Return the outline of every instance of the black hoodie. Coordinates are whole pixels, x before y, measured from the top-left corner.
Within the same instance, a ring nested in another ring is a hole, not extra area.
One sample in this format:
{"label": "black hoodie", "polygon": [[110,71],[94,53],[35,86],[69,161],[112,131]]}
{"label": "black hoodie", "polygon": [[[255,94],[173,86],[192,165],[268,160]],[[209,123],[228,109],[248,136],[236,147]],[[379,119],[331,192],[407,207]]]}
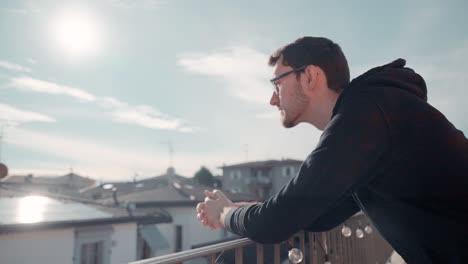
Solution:
{"label": "black hoodie", "polygon": [[353,80],[339,97],[333,111],[332,119],[325,129],[316,148],[303,163],[299,173],[275,195],[264,202],[255,205],[240,207],[229,212],[225,220],[226,228],[232,232],[265,243],[276,243],[284,240],[300,230],[322,231],[333,228],[360,210],[364,212],[383,236],[408,263],[468,263],[468,141],[461,131],[457,130],[439,111],[427,103],[427,92],[424,79],[406,66],[402,58],[386,65],[374,68]]}

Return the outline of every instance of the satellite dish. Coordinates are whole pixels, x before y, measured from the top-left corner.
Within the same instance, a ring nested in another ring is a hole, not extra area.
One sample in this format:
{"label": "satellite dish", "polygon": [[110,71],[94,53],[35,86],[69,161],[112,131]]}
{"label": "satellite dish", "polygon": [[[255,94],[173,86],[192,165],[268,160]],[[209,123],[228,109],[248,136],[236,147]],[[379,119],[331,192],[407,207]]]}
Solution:
{"label": "satellite dish", "polygon": [[6,165],[2,163],[0,163],[0,179],[1,179],[7,176],[8,174],[8,169]]}

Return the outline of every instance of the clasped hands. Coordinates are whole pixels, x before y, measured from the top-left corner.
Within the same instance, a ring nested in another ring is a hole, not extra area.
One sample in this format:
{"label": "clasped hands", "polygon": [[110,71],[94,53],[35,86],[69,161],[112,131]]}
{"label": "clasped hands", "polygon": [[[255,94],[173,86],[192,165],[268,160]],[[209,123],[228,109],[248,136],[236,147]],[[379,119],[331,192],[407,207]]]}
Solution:
{"label": "clasped hands", "polygon": [[197,219],[200,220],[201,224],[214,230],[215,229],[224,228],[224,220],[221,216],[225,208],[234,206],[231,200],[228,199],[221,191],[217,190],[213,190],[212,192],[205,190],[204,194],[206,195],[204,202],[198,203],[196,207],[197,215]]}

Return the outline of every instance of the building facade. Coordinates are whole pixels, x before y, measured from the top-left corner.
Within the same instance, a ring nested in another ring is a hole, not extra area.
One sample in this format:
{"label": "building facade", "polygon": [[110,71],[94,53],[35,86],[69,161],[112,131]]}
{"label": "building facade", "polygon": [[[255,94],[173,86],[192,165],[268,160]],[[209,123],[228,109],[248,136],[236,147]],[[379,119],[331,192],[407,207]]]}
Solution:
{"label": "building facade", "polygon": [[297,174],[302,163],[302,161],[289,159],[284,159],[282,160],[273,160],[250,162],[231,165],[221,167],[222,171],[222,185],[224,189],[234,193],[249,194],[257,196],[263,199],[267,198],[279,191],[293,176]]}

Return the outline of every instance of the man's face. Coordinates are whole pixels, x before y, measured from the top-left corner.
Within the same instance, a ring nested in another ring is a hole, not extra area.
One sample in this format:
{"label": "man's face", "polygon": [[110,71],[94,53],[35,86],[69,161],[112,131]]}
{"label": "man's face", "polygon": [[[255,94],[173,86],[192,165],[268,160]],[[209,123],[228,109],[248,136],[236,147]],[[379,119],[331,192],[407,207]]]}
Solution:
{"label": "man's face", "polygon": [[[301,78],[304,73],[301,71],[299,76],[294,72],[283,77],[274,82],[277,88],[271,97],[270,104],[278,107],[281,117],[281,121],[284,127],[289,128],[293,127],[303,121],[301,118],[309,102],[309,98],[304,93],[303,88],[300,82]],[[274,75],[278,76],[289,71],[294,70],[291,66],[283,66],[280,59],[274,68]]]}

